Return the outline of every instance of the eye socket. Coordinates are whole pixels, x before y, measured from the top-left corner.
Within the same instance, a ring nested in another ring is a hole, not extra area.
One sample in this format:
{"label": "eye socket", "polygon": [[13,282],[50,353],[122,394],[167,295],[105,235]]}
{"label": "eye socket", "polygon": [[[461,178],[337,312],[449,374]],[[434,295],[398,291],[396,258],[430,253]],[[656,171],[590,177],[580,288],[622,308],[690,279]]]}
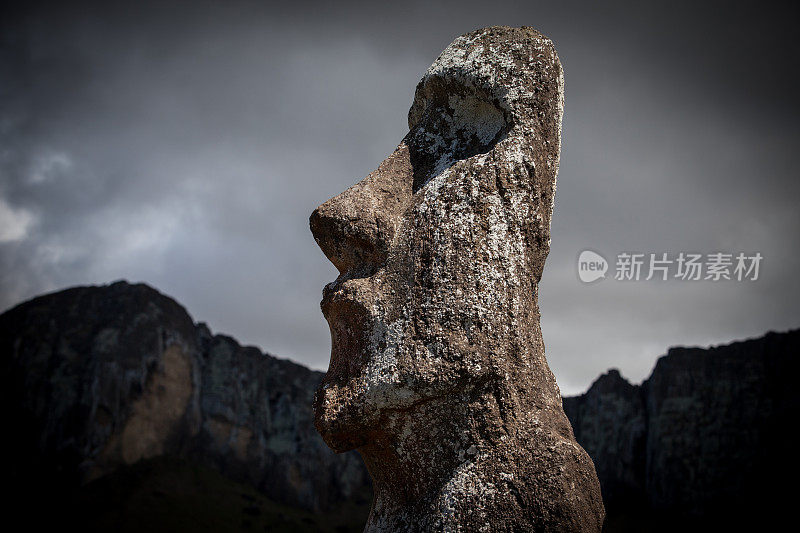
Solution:
{"label": "eye socket", "polygon": [[418,93],[409,115],[411,130],[405,140],[409,148],[414,177],[413,192],[417,191],[434,176],[457,161],[490,151],[505,135],[512,126],[503,111],[488,99],[472,90],[468,91],[464,87],[450,84],[441,79],[430,80]]}
{"label": "eye socket", "polygon": [[455,152],[468,154],[458,158],[463,158],[479,153],[485,153],[496,141],[507,125],[502,111],[487,101],[472,96],[464,97],[452,94],[449,99],[449,108],[452,112],[452,127],[449,135],[455,140]]}

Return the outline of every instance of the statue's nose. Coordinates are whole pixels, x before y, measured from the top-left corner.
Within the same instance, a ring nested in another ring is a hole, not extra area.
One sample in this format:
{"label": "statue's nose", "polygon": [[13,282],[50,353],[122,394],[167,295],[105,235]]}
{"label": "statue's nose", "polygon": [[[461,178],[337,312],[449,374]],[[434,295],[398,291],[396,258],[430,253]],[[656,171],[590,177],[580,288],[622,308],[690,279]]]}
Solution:
{"label": "statue's nose", "polygon": [[359,195],[350,189],[319,206],[310,216],[310,227],[316,241],[324,253],[341,273],[361,271],[367,275],[385,261],[388,246],[385,237],[381,234],[377,217],[358,202]]}
{"label": "statue's nose", "polygon": [[402,143],[379,167],[360,182],[318,207],[310,216],[310,228],[320,248],[341,273],[355,273],[368,276],[385,263],[391,244],[395,237],[402,213],[410,202],[413,183],[412,170],[407,147]]}

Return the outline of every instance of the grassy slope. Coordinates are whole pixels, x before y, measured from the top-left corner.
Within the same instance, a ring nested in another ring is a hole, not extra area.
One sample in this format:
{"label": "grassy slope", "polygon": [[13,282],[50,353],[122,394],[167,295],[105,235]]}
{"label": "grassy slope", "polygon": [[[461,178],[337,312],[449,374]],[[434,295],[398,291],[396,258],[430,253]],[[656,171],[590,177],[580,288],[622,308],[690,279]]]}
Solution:
{"label": "grassy slope", "polygon": [[69,502],[59,514],[62,527],[67,521],[84,531],[141,532],[175,531],[208,532],[246,531],[295,532],[309,531],[330,532],[351,532],[362,531],[369,509],[367,495],[334,511],[318,514],[276,503],[249,486],[234,482],[210,468],[196,466],[177,458],[159,458],[138,463],[93,482],[64,498],[63,503]]}

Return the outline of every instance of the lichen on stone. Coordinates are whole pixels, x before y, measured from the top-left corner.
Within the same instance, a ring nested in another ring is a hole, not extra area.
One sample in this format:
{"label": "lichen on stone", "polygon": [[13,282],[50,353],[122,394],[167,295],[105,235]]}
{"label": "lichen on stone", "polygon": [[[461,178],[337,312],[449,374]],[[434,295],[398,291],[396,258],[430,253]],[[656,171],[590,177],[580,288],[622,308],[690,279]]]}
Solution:
{"label": "lichen on stone", "polygon": [[552,42],[531,28],[491,27],[458,37],[435,61],[418,84],[409,114],[409,131],[396,150],[361,182],[321,205],[311,216],[311,229],[318,244],[341,274],[323,290],[322,308],[331,329],[332,348],[330,367],[315,397],[315,424],[329,446],[338,451],[358,449],[373,478],[375,494],[367,531],[600,531],[605,515],[593,463],[576,442],[562,408],[559,390],[546,362],[539,321],[538,285],[550,244],[550,227],[559,157],[563,95],[563,72]]}

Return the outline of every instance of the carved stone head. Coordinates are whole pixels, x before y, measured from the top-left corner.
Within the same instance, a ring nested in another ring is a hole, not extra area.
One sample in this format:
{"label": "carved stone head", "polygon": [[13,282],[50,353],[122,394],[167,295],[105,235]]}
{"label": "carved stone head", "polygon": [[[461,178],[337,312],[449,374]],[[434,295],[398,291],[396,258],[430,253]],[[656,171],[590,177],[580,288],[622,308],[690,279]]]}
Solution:
{"label": "carved stone head", "polygon": [[409,131],[395,151],[360,182],[318,207],[310,217],[311,229],[319,246],[341,274],[325,288],[321,307],[330,327],[332,343],[331,365],[315,397],[316,426],[329,446],[338,451],[359,448],[375,481],[377,490],[400,500],[417,481],[432,476],[440,481],[467,462],[485,459],[509,442],[542,425],[557,438],[575,439],[561,408],[560,394],[546,362],[539,324],[537,287],[549,249],[551,217],[559,159],[563,93],[562,68],[552,42],[531,28],[493,27],[462,35],[446,48],[419,82],[409,114]]}

